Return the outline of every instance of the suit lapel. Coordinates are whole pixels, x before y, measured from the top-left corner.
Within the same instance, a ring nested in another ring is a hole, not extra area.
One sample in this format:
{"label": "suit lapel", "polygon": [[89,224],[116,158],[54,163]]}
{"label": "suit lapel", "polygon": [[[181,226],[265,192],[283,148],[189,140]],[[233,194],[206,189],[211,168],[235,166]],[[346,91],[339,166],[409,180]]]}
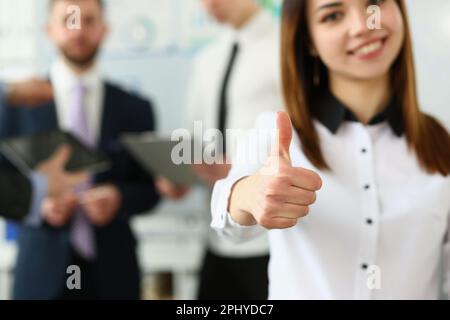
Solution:
{"label": "suit lapel", "polygon": [[99,145],[98,143],[99,148],[103,150],[108,149],[108,143],[113,140],[115,128],[114,121],[116,120],[116,116],[114,114],[114,98],[112,94],[112,88],[105,82],[105,88],[104,92],[105,96],[103,100],[104,102],[102,111],[100,135],[99,140]]}

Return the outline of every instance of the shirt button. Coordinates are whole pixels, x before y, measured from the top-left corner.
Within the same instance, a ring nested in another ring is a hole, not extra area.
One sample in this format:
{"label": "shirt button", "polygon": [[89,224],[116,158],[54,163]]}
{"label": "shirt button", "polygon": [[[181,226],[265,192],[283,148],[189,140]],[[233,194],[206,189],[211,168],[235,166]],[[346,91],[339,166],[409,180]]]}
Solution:
{"label": "shirt button", "polygon": [[366,190],[369,190],[370,188],[370,184],[369,186],[368,184],[364,186],[365,191]]}
{"label": "shirt button", "polygon": [[369,267],[368,266],[366,263],[363,263],[361,266],[362,269],[365,270]]}
{"label": "shirt button", "polygon": [[367,153],[367,149],[366,148],[362,148],[361,151],[363,154]]}
{"label": "shirt button", "polygon": [[368,219],[366,220],[367,224],[371,225],[373,222],[373,220],[372,219]]}

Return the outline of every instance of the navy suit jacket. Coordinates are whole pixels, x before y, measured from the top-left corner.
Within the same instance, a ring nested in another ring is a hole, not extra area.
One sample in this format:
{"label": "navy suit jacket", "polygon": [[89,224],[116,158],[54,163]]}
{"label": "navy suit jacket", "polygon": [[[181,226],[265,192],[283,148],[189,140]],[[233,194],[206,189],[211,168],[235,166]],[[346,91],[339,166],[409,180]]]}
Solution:
{"label": "navy suit jacket", "polygon": [[31,183],[27,178],[19,173],[0,169],[0,216],[9,219],[19,220],[25,217],[30,208],[31,192]]}
{"label": "navy suit jacket", "polygon": [[[106,83],[99,149],[109,156],[112,166],[110,170],[94,177],[95,183],[112,183],[118,187],[122,195],[122,205],[116,218],[107,227],[95,228],[97,251],[95,266],[99,287],[100,299],[138,299],[140,295],[140,276],[135,249],[135,239],[129,226],[129,219],[131,215],[148,211],[155,206],[159,198],[154,187],[153,180],[143,169],[123,148],[118,139],[124,132],[141,132],[154,130],[154,118],[150,103],[111,84]],[[50,299],[59,297],[65,288],[68,275],[66,271],[71,262],[71,251],[69,227],[54,228],[44,223],[37,228],[21,224],[18,241],[19,251],[15,272],[13,295],[14,299]],[[0,118],[0,138],[49,131],[58,128],[55,104],[53,103],[34,109],[15,108],[3,108]]]}

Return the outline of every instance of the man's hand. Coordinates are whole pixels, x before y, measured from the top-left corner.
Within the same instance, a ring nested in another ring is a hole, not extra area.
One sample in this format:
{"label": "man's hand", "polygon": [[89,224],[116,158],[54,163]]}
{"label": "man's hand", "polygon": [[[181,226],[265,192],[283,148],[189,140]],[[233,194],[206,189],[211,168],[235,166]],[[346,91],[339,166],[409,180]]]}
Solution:
{"label": "man's hand", "polygon": [[234,220],[243,225],[259,224],[268,229],[283,229],[295,226],[299,219],[307,215],[309,211],[309,206],[316,201],[316,191],[320,189],[322,184],[321,178],[314,172],[303,168],[292,166],[289,150],[292,138],[292,126],[288,115],[284,112],[279,112],[277,118],[278,137],[267,163],[255,174],[243,179],[236,183],[233,189],[230,202],[230,212]]}
{"label": "man's hand", "polygon": [[120,191],[113,185],[103,185],[91,189],[81,194],[79,203],[84,209],[89,219],[95,226],[102,227],[107,225],[114,219],[117,214],[122,202],[122,197]]}
{"label": "man's hand", "polygon": [[188,187],[180,186],[178,186],[174,184],[170,181],[163,177],[158,177],[155,182],[155,185],[158,192],[163,196],[173,200],[178,200],[184,197],[190,190]]}
{"label": "man's hand", "polygon": [[85,172],[69,173],[65,170],[65,166],[70,157],[71,150],[69,146],[63,145],[55,152],[51,158],[38,165],[36,169],[38,172],[46,176],[48,183],[48,191],[47,196],[53,198],[57,198],[70,192],[78,185],[85,183],[88,179],[88,174]]}
{"label": "man's hand", "polygon": [[203,182],[210,187],[214,186],[215,182],[226,177],[230,171],[231,165],[226,161],[222,164],[210,164],[212,165],[201,163],[203,164],[195,164],[191,166],[199,178]]}
{"label": "man's hand", "polygon": [[70,220],[77,205],[77,199],[76,195],[72,192],[66,194],[59,197],[53,198],[47,198],[42,202],[41,209],[43,220],[53,227],[58,228],[65,226]]}
{"label": "man's hand", "polygon": [[26,106],[33,107],[41,105],[49,102],[53,100],[53,90],[51,84],[47,81],[33,78],[29,80],[8,84],[7,90],[6,94],[8,103],[13,106]]}

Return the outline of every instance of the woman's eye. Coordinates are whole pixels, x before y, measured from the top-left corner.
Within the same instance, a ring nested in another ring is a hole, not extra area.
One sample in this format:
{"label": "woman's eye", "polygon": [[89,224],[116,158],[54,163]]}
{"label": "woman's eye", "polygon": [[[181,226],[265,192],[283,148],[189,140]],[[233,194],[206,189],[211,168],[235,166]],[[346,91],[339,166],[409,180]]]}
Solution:
{"label": "woman's eye", "polygon": [[339,12],[336,12],[329,14],[324,17],[322,21],[325,22],[333,22],[338,20],[343,17],[343,13]]}
{"label": "woman's eye", "polygon": [[369,0],[368,3],[369,7],[371,5],[380,5],[384,2],[386,1],[384,0]]}

